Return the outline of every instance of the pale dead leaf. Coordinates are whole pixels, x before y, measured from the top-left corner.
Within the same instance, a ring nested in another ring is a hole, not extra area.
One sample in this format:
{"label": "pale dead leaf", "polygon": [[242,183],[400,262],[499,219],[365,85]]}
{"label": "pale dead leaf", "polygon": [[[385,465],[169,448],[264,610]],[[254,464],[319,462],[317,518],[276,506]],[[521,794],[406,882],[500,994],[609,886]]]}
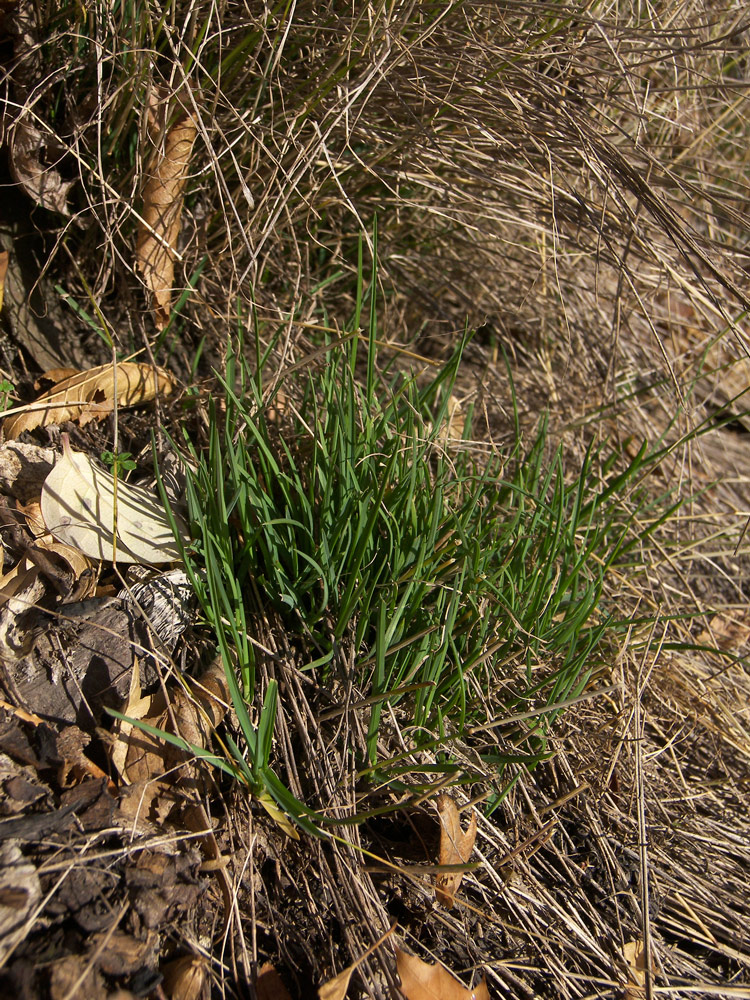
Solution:
{"label": "pale dead leaf", "polygon": [[[166,511],[159,497],[153,492],[118,479],[116,487],[114,477],[84,454],[71,450],[67,435],[62,435],[63,453],[46,479],[42,490],[41,507],[46,527],[58,540],[74,547],[93,559],[155,564],[180,560],[180,549],[174,537]],[[178,519],[184,539],[187,544],[187,527]]]}
{"label": "pale dead leaf", "polygon": [[4,297],[5,281],[8,268],[9,256],[8,251],[0,251],[0,311],[2,308]]}
{"label": "pale dead leaf", "polygon": [[320,1000],[345,1000],[346,994],[348,990],[352,975],[358,962],[349,966],[338,975],[324,984],[319,988],[318,993]]}
{"label": "pale dead leaf", "polygon": [[645,952],[643,939],[639,939],[625,943],[622,948],[623,956],[627,964],[629,974],[634,985],[641,986],[645,985]]}
{"label": "pale dead leaf", "polygon": [[4,420],[3,430],[6,440],[16,438],[24,431],[77,419],[82,426],[93,420],[100,420],[113,412],[116,399],[118,408],[130,407],[150,401],[157,395],[167,395],[174,391],[174,382],[168,374],[150,365],[126,362],[115,365],[102,365],[85,372],[70,373],[71,369],[59,369],[45,373],[44,377],[56,379],[57,383],[53,388],[44,393],[33,403],[20,408]]}
{"label": "pale dead leaf", "polygon": [[319,1000],[344,1000],[348,989],[353,972],[393,933],[397,925],[395,922],[389,929],[354,962],[338,975],[321,986],[318,991]]}
{"label": "pale dead leaf", "polygon": [[163,147],[156,150],[150,161],[143,193],[142,223],[137,234],[136,263],[153,298],[153,310],[157,329],[162,330],[166,327],[170,315],[177,241],[179,236],[184,195],[192,152],[197,133],[196,121],[190,114],[184,114],[168,128]]}
{"label": "pale dead leaf", "polygon": [[720,612],[711,618],[709,624],[710,628],[703,630],[696,639],[700,643],[713,646],[715,644],[722,650],[738,651],[747,645],[750,638],[750,619],[739,610],[738,610],[732,613]]}
{"label": "pale dead leaf", "polygon": [[645,954],[644,943],[642,939],[625,942],[622,948],[623,956],[628,967],[629,982],[626,986],[624,992],[624,1000],[643,1000],[646,994],[645,987],[646,978],[645,965]]}
{"label": "pale dead leaf", "polygon": [[277,971],[271,963],[267,962],[259,970],[255,985],[255,993],[258,1000],[291,1000],[290,995]]}
{"label": "pale dead leaf", "polygon": [[[477,813],[472,810],[470,825],[465,833],[462,828],[458,809],[453,799],[448,794],[441,794],[436,801],[441,828],[439,865],[460,865],[468,862],[474,847],[477,831]],[[447,909],[454,905],[456,895],[463,872],[444,872],[436,877],[436,900]]]}
{"label": "pale dead leaf", "polygon": [[397,969],[401,982],[401,989],[407,1000],[489,1000],[489,994],[485,979],[474,989],[467,988],[441,965],[431,965],[414,956],[408,954],[396,948]]}

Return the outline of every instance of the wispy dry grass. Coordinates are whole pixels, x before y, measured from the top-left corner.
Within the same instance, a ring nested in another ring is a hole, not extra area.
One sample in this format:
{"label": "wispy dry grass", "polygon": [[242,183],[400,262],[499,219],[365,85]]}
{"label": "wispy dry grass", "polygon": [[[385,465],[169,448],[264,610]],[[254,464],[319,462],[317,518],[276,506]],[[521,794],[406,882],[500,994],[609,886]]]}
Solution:
{"label": "wispy dry grass", "polygon": [[[190,323],[208,329],[234,315],[237,298],[251,298],[276,316],[301,308],[320,281],[330,279],[326,303],[351,294],[357,237],[380,216],[382,280],[396,300],[407,300],[399,335],[413,337],[426,322],[446,332],[491,319],[503,336],[567,346],[577,359],[612,372],[620,336],[646,338],[648,352],[665,362],[678,302],[696,310],[710,331],[730,323],[746,303],[747,155],[743,129],[747,111],[746,14],[741,4],[392,4],[346,8],[298,3],[287,9],[237,4],[169,4],[160,20],[139,4],[90,10],[64,5],[48,12],[52,38],[40,50],[49,74],[62,48],[72,54],[69,78],[39,81],[55,99],[53,114],[42,101],[49,127],[70,143],[81,178],[76,223],[67,232],[71,248],[102,246],[93,288],[103,299],[124,280],[132,290],[132,312],[141,294],[131,276],[138,199],[148,153],[144,110],[155,89],[174,93],[198,118],[200,134],[189,187],[191,212],[181,241],[183,283],[208,253]],[[95,98],[82,102],[74,96],[96,83]]]}
{"label": "wispy dry grass", "polygon": [[[38,30],[18,49],[4,86],[25,75],[22,95],[9,95],[70,150],[64,167],[81,181],[71,192],[72,220],[42,222],[77,260],[96,300],[125,345],[157,342],[134,265],[136,219],[150,147],[144,120],[150,95],[165,87],[199,122],[177,267],[178,292],[207,257],[195,291],[176,324],[173,366],[188,366],[203,335],[211,358],[220,357],[240,301],[255,303],[263,320],[290,319],[275,354],[278,367],[297,361],[316,339],[304,320],[348,313],[354,296],[358,242],[378,215],[386,336],[436,354],[468,323],[484,327],[467,354],[471,373],[463,387],[494,434],[508,428],[509,391],[500,348],[510,355],[521,408],[549,405],[573,461],[595,434],[679,438],[747,389],[750,201],[748,13],[740,1],[431,4],[198,3],[154,6],[46,4]],[[217,976],[248,975],[256,959],[272,952],[304,981],[336,972],[396,917],[413,916],[406,943],[437,952],[456,969],[486,966],[498,995],[573,997],[621,994],[627,981],[622,944],[650,933],[656,985],[711,994],[749,979],[746,935],[748,702],[746,654],[747,541],[740,536],[750,509],[744,439],[725,428],[673,450],[652,486],[696,495],[644,554],[640,576],[624,570],[605,595],[612,608],[664,622],[666,642],[645,648],[645,626],[627,636],[608,664],[621,687],[613,697],[571,713],[556,759],[520,782],[482,833],[482,866],[466,885],[471,907],[436,917],[428,888],[408,873],[378,881],[362,864],[357,841],[382,845],[383,830],[348,833],[351,843],[298,855],[253,828],[238,830],[252,877],[239,865],[235,879],[252,903],[237,952]],[[312,683],[289,669],[295,709],[281,718],[280,740],[291,774],[301,749],[324,762],[325,746],[306,696]],[[354,795],[355,765],[344,759],[321,764],[319,790],[338,805]],[[638,802],[646,822],[653,912],[644,919]],[[84,285],[61,254],[49,265],[68,292],[86,306]],[[385,997],[389,960],[375,958],[368,995]],[[730,644],[734,660],[696,648]],[[263,638],[283,662],[283,635]],[[311,938],[290,939],[295,925]]]}

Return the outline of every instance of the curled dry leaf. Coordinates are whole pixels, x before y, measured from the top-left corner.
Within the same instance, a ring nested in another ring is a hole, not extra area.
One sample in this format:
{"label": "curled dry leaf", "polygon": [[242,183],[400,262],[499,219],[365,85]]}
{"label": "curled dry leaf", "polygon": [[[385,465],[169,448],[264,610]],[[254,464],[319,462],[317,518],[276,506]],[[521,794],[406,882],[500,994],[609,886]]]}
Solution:
{"label": "curled dry leaf", "polygon": [[43,73],[38,13],[35,4],[25,1],[13,5],[3,24],[4,32],[13,39],[14,68],[13,77],[16,117],[8,131],[8,161],[14,180],[36,203],[49,210],[69,216],[67,196],[74,180],[64,180],[58,166],[68,150],[51,129],[41,130],[42,123],[38,115],[40,104],[49,88],[54,84],[57,74],[47,75]]}
{"label": "curled dry leaf", "polygon": [[[439,865],[453,865],[467,864],[473,850],[477,831],[477,821],[476,814],[473,810],[470,823],[466,833],[462,829],[458,809],[453,799],[449,795],[441,794],[436,801],[441,827]],[[454,905],[456,895],[463,873],[459,872],[446,872],[437,876],[436,883],[436,900],[448,909]]]}
{"label": "curled dry leaf", "polygon": [[56,737],[55,746],[56,754],[61,762],[58,769],[58,780],[61,787],[66,788],[78,784],[87,778],[104,779],[110,792],[114,794],[116,790],[114,784],[100,767],[93,762],[84,752],[91,741],[91,736],[74,725],[64,727]]}
{"label": "curled dry leaf", "polygon": [[149,164],[143,194],[142,222],[138,233],[136,253],[137,265],[153,298],[153,309],[156,326],[160,331],[166,327],[170,315],[177,241],[179,235],[185,187],[197,129],[195,120],[190,114],[183,114],[168,128],[162,148],[157,149]]}
{"label": "curled dry leaf", "polygon": [[489,1000],[489,994],[485,979],[474,989],[467,988],[441,965],[431,965],[414,956],[408,954],[396,948],[397,969],[401,982],[401,989],[407,1000]]}
{"label": "curled dry leaf", "polygon": [[162,967],[161,971],[163,975],[163,988],[169,1000],[205,1000],[208,994],[208,961],[200,955],[189,955],[171,961]]}
{"label": "curled dry leaf", "polygon": [[[180,797],[178,786],[183,789],[195,788],[198,777],[185,752],[169,744],[161,738],[127,722],[121,722],[119,728],[119,738],[112,751],[112,762],[119,772],[124,783],[133,786],[121,806],[126,814],[164,820]],[[154,729],[176,733],[185,741],[199,747],[207,747],[212,732],[223,718],[230,697],[223,667],[218,661],[191,685],[191,695],[181,688],[172,689],[168,707],[161,691],[150,698],[142,699],[137,682],[131,686],[131,699],[123,714],[130,718],[139,719]]]}
{"label": "curled dry leaf", "polygon": [[82,426],[93,420],[100,420],[115,410],[115,399],[119,408],[146,403],[158,395],[168,395],[174,390],[174,382],[168,374],[150,365],[128,362],[115,365],[102,365],[85,372],[68,369],[58,369],[45,373],[44,377],[54,379],[57,383],[54,388],[42,394],[34,403],[22,408],[4,421],[3,428],[5,439],[17,438],[23,431],[76,419]]}
{"label": "curled dry leaf", "polygon": [[19,504],[16,511],[25,517],[33,540],[25,544],[25,551],[15,565],[6,573],[0,575],[0,607],[31,585],[37,579],[51,583],[64,603],[85,599],[94,593],[98,575],[94,564],[79,550],[59,542],[45,530],[39,504],[33,502],[25,506]]}
{"label": "curled dry leaf", "polygon": [[0,309],[2,309],[4,298],[5,281],[7,273],[9,257],[8,251],[0,251]]}
{"label": "curled dry leaf", "polygon": [[[166,511],[159,497],[152,491],[118,480],[84,454],[71,450],[67,435],[63,435],[63,453],[46,479],[42,490],[41,507],[46,528],[59,540],[74,547],[93,559],[149,564],[157,564],[175,561],[180,558],[180,548],[175,540]],[[187,527],[176,517],[183,538],[187,544]]]}
{"label": "curled dry leaf", "polygon": [[56,165],[66,153],[65,146],[51,133],[44,133],[34,123],[29,112],[23,112],[13,128],[9,144],[9,162],[13,178],[35,202],[46,209],[67,216],[71,213],[67,203],[68,193],[76,180],[64,180]]}

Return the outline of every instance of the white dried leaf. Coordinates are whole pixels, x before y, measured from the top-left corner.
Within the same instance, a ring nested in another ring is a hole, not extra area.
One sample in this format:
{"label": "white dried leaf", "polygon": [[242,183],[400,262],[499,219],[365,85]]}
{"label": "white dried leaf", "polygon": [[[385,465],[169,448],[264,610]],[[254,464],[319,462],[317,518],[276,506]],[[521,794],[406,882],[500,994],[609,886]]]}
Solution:
{"label": "white dried leaf", "polygon": [[[159,564],[180,560],[180,549],[172,532],[166,511],[159,497],[152,491],[117,480],[115,502],[115,481],[113,475],[95,463],[84,453],[74,452],[70,447],[67,435],[63,435],[63,453],[46,479],[42,490],[41,507],[46,527],[58,540],[77,548],[90,558],[144,564]],[[185,543],[188,537],[186,526],[177,518]]]}

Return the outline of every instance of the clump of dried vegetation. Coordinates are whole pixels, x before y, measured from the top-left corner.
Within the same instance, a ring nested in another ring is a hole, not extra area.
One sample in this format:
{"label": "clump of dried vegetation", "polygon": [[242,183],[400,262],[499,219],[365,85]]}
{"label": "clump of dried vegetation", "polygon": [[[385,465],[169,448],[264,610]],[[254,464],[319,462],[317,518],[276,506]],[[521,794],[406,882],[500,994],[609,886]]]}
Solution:
{"label": "clump of dried vegetation", "polygon": [[[449,747],[413,742],[402,710],[355,682],[364,629],[314,617],[316,592],[293,632],[283,608],[266,599],[274,559],[226,557],[246,588],[223,602],[198,594],[223,651],[244,642],[247,658],[235,694],[257,694],[245,714],[265,755],[259,772],[227,723],[225,766],[242,780],[199,786],[201,822],[215,825],[213,866],[223,872],[216,928],[194,918],[162,933],[149,962],[186,951],[203,959],[216,996],[246,996],[263,961],[273,961],[293,995],[306,995],[366,951],[397,920],[401,944],[467,978],[478,969],[496,996],[652,996],[653,990],[735,996],[750,989],[747,880],[750,869],[750,708],[745,527],[750,496],[745,465],[750,174],[748,143],[750,19],[742,3],[664,2],[278,4],[130,1],[114,4],[3,4],[5,131],[9,176],[28,195],[26,209],[10,208],[1,235],[27,261],[8,287],[12,305],[40,295],[44,304],[10,331],[22,353],[3,361],[18,386],[22,365],[98,364],[140,349],[183,385],[182,408],[204,485],[189,495],[195,525],[199,497],[223,496],[209,477],[257,416],[263,427],[251,440],[295,463],[304,457],[318,369],[342,355],[344,374],[326,383],[330,403],[350,375],[367,389],[347,402],[353,412],[400,369],[418,386],[469,337],[442,412],[448,422],[421,461],[500,466],[514,447],[574,484],[602,441],[615,456],[600,480],[630,468],[612,498],[629,532],[628,559],[606,562],[595,622],[617,621],[576,676],[593,680],[583,700],[574,682],[543,697],[556,714],[550,733],[540,728],[536,685],[529,680],[530,714],[516,711],[510,729],[475,726]],[[430,797],[442,782],[479,810],[477,847],[453,908],[436,907],[430,838],[438,832]],[[355,971],[348,996],[387,997],[399,987],[392,950],[386,942]],[[335,838],[290,840],[277,807],[303,802],[339,821]],[[182,144],[175,194],[163,210],[145,211],[142,201],[170,144]],[[559,666],[509,607],[509,619],[525,641],[507,653],[534,678]],[[377,739],[392,768],[367,787],[368,817],[357,813]],[[76,847],[75,866],[100,863],[103,832]],[[480,709],[491,724],[508,698],[487,682]],[[349,346],[378,301],[366,351],[355,358]],[[493,753],[503,766],[487,810],[486,770]],[[124,926],[130,918],[116,881],[105,891]],[[238,484],[254,483],[243,453],[231,460]],[[370,301],[364,297],[362,260],[374,257],[378,233]],[[592,525],[582,520],[572,533],[584,552]],[[174,439],[180,432],[175,410],[158,416]],[[534,449],[532,429],[546,411],[549,425]],[[45,336],[44,311],[66,335]],[[242,785],[243,776],[265,801],[265,814]],[[211,524],[232,522],[220,502]],[[240,344],[248,355],[226,370]],[[217,396],[210,425],[206,395]]]}

